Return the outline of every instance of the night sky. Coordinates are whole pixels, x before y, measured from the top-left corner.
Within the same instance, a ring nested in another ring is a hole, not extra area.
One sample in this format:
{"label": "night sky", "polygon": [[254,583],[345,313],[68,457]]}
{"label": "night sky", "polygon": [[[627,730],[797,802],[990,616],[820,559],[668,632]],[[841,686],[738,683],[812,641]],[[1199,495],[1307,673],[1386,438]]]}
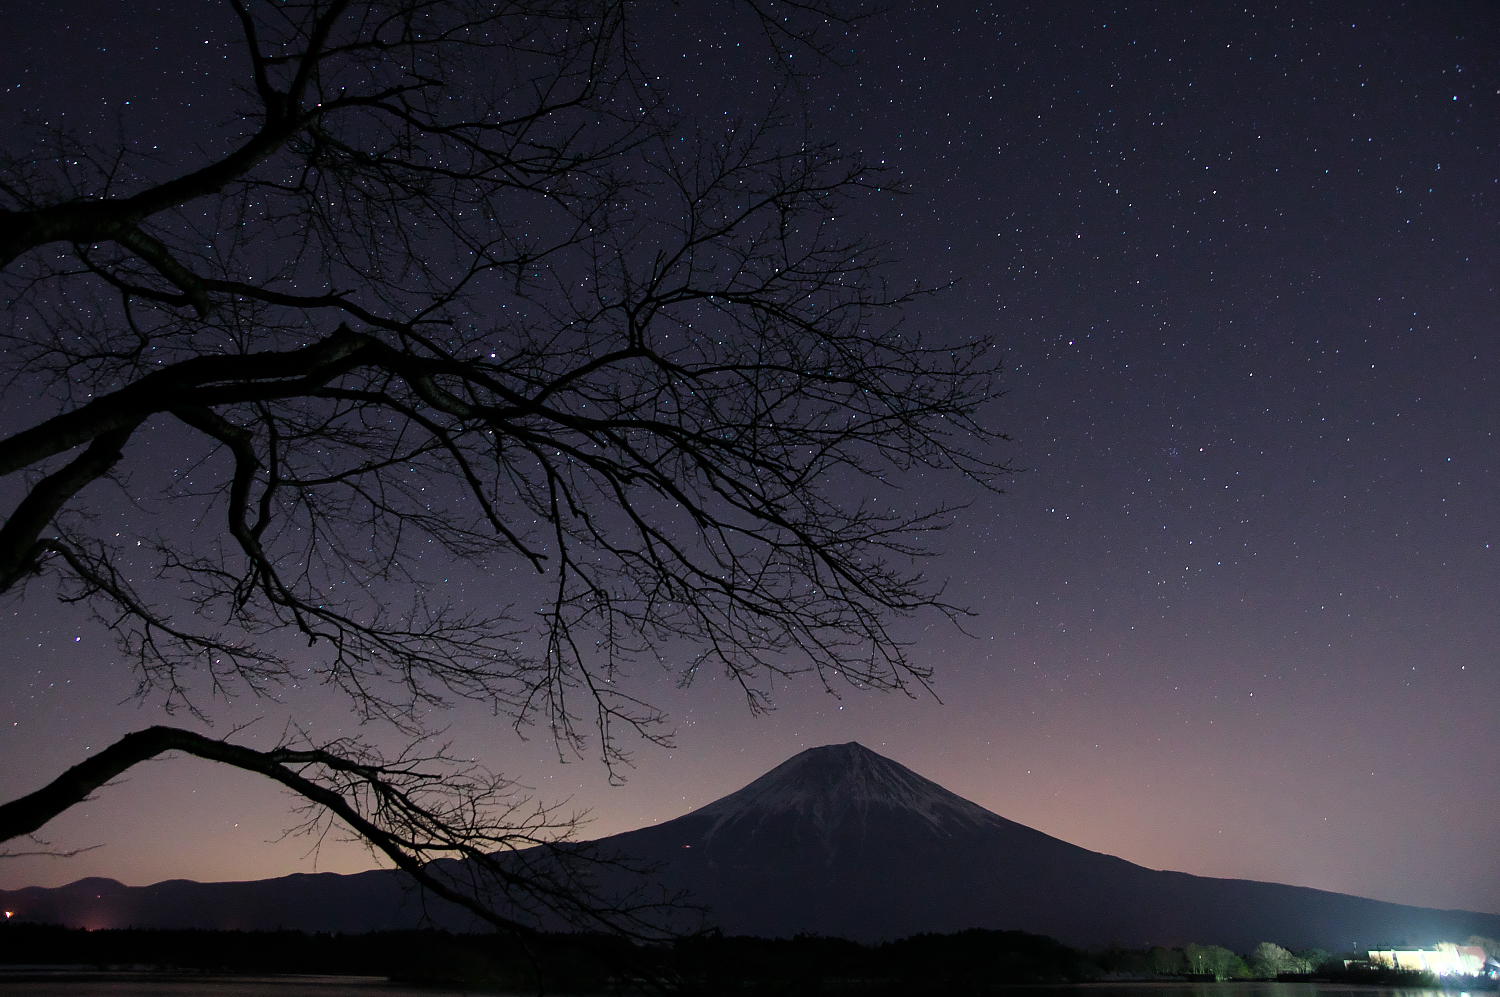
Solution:
{"label": "night sky", "polygon": [[[480,710],[455,710],[447,736],[460,751],[592,814],[589,837],[668,819],[729,793],[802,748],[855,739],[997,813],[1074,843],[1155,868],[1292,883],[1408,903],[1500,911],[1500,348],[1500,8],[1488,3],[1360,4],[936,4],[875,18],[839,41],[849,68],[823,67],[807,94],[820,131],[905,175],[911,192],[873,207],[869,224],[916,277],[954,287],[914,309],[910,320],[960,336],[993,335],[1007,357],[998,422],[1012,440],[1001,455],[1022,470],[956,516],[930,569],[973,614],[960,631],[936,619],[913,623],[914,658],[937,668],[936,695],[825,694],[813,681],[777,685],[775,712],[752,717],[731,685],[644,673],[638,687],[674,716],[676,748],[639,747],[623,787],[588,757],[561,764],[543,732],[523,741]],[[0,59],[1,125],[29,116],[84,130],[143,129],[189,167],[201,116],[216,126],[235,72],[231,11],[208,1],[162,9],[97,2],[61,4],[56,23],[8,10]],[[369,867],[358,846],[276,837],[290,823],[288,798],[252,777],[171,759],[146,766],[48,828],[54,847],[104,846],[71,858],[12,858],[0,863],[0,886],[51,885],[100,874],[138,885],[169,878],[232,879]],[[35,590],[5,605],[7,665],[0,673],[0,794],[22,793],[127,730],[163,720],[158,701],[131,701],[134,680],[104,631]],[[735,109],[734,37],[688,22],[658,34],[653,58],[680,75],[704,113]],[[215,732],[260,717],[241,738],[268,746],[289,712],[321,734],[345,729],[339,700],[311,688],[285,701],[215,707]],[[509,577],[453,579],[465,598],[493,598]],[[10,431],[35,414],[13,396],[2,407]],[[942,486],[916,477],[900,484],[912,496]]]}

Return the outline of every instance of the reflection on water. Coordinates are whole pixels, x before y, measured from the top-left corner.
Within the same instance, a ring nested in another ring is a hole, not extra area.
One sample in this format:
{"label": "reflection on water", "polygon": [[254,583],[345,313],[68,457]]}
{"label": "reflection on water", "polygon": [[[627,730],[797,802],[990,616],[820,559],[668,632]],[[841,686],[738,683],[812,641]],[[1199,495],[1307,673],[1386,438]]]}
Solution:
{"label": "reflection on water", "polygon": [[378,977],[300,976],[272,977],[190,977],[170,978],[149,975],[111,974],[64,974],[42,975],[0,973],[0,995],[7,997],[66,997],[213,997],[380,997],[456,997],[473,991],[423,988],[413,989],[389,983]]}
{"label": "reflection on water", "polygon": [[[26,995],[40,997],[221,997],[399,997],[456,997],[477,992],[453,989],[414,989],[368,977],[200,977],[167,979],[159,977],[79,974],[49,979],[35,977],[19,979],[0,972],[0,997]],[[1227,982],[1223,983],[1121,983],[1004,987],[1005,997],[1457,997],[1458,991],[1418,988],[1390,988],[1310,983]]]}
{"label": "reflection on water", "polygon": [[1109,983],[1006,988],[1006,997],[1064,997],[1064,991],[1071,997],[1458,997],[1458,992],[1426,988],[1393,988],[1340,984],[1306,983],[1232,982],[1217,983]]}

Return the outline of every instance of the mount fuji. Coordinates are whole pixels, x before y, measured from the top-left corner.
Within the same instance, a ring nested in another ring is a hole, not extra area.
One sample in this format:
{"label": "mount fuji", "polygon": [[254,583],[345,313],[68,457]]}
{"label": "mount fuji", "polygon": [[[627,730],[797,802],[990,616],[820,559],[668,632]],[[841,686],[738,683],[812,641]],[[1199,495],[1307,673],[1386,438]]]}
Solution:
{"label": "mount fuji", "polygon": [[677,819],[599,841],[625,855],[657,864],[663,880],[708,906],[713,923],[730,933],[772,936],[810,933],[873,940],[973,928],[1016,929],[1047,935],[1073,945],[1217,943],[1244,952],[1263,940],[1336,951],[1387,944],[1427,944],[1479,934],[1494,936],[1500,915],[1419,908],[1296,886],[1157,871],[1073,845],[992,813],[855,742],[805,750],[737,792]]}
{"label": "mount fuji", "polygon": [[[672,821],[596,840],[579,847],[650,870],[655,880],[702,911],[703,924],[729,933],[773,937],[808,933],[870,941],[975,928],[1016,929],[1047,935],[1073,945],[1215,943],[1245,952],[1261,940],[1340,951],[1394,944],[1425,945],[1477,935],[1500,936],[1500,915],[1412,907],[1302,887],[1156,871],[1061,841],[984,809],[857,743],[805,750],[738,791]],[[77,925],[367,931],[419,926],[473,927],[466,914],[415,894],[399,872],[377,871],[352,875],[302,875],[245,883],[168,882],[139,888],[95,878],[59,888],[0,892],[0,902],[29,919]],[[634,884],[608,870],[600,887],[622,892]]]}

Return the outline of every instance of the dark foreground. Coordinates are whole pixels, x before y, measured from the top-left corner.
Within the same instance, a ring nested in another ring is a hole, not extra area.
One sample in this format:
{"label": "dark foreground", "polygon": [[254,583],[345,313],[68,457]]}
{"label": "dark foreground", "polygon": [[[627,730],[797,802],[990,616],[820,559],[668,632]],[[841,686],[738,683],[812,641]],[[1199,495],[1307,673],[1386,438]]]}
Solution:
{"label": "dark foreground", "polygon": [[[68,929],[56,926],[0,923],[0,992],[23,983],[105,980],[100,973],[151,974],[162,980],[214,982],[213,993],[288,993],[287,986],[323,987],[314,977],[338,977],[348,986],[357,978],[385,980],[402,987],[464,987],[471,991],[581,993],[666,990],[692,994],[900,994],[904,996],[988,994],[1023,984],[1052,984],[1151,979],[1161,982],[1209,982],[1215,974],[1191,973],[1187,960],[1200,957],[1212,947],[1076,950],[1049,938],[1020,932],[975,930],[945,935],[925,935],[874,945],[829,938],[766,939],[707,935],[654,946],[636,946],[615,938],[570,935],[538,937],[523,943],[500,937],[419,931],[343,935],[269,932]],[[1339,956],[1311,951],[1321,981],[1413,988],[1434,986],[1437,981],[1412,973],[1347,973]],[[1222,949],[1213,949],[1222,956],[1220,977],[1246,979],[1267,968]],[[283,981],[273,989],[222,990],[224,975]],[[1474,980],[1463,988],[1472,991],[1494,984]]]}

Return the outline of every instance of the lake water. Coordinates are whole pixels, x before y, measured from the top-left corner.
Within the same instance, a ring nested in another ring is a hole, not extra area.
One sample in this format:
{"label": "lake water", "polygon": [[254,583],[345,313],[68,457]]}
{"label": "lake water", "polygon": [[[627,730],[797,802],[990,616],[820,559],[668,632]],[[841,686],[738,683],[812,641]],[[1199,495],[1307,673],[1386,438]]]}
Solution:
{"label": "lake water", "polygon": [[[1069,992],[1078,997],[1458,997],[1459,991],[1424,988],[1391,988],[1341,984],[1252,982],[1184,983],[1147,982],[1143,983],[1106,983],[1006,988],[1007,997],[1067,997]],[[1470,997],[1484,997],[1485,992],[1477,992]]]}
{"label": "lake water", "polygon": [[457,997],[474,991],[426,988],[414,989],[389,983],[374,977],[294,976],[290,977],[228,977],[200,976],[170,979],[145,975],[113,974],[57,974],[52,978],[39,974],[0,974],[0,995],[7,997],[63,997],[70,994],[79,997],[340,997]]}
{"label": "lake water", "polygon": [[[0,972],[0,995],[47,997],[191,997],[334,997],[347,994],[353,997],[455,997],[494,992],[453,989],[413,989],[367,977],[197,977],[182,979],[76,974],[51,979],[35,976],[18,980]],[[1004,988],[1005,997],[1457,997],[1461,991],[1417,988],[1384,988],[1306,983],[1225,983],[1119,983],[1010,987]],[[1484,992],[1475,992],[1471,997],[1483,997]]]}

